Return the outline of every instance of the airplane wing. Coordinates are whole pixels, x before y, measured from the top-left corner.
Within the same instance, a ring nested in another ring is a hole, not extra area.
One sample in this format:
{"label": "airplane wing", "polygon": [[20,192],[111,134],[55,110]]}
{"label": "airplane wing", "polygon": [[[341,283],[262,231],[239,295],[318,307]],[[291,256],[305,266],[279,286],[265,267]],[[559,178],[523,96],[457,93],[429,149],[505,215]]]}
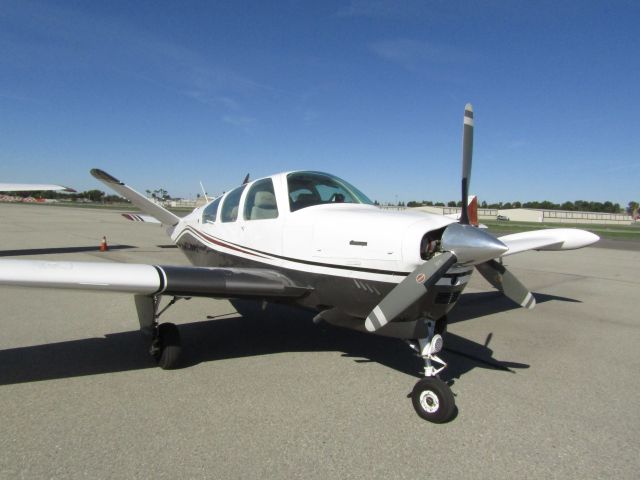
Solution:
{"label": "airplane wing", "polygon": [[517,233],[498,237],[509,249],[501,256],[506,256],[530,250],[537,250],[554,251],[578,249],[593,244],[599,240],[598,236],[585,230],[575,229],[557,228],[559,229],[548,229]]}
{"label": "airplane wing", "polygon": [[161,223],[170,227],[174,227],[179,222],[180,218],[174,214],[149,199],[106,172],[99,169],[92,169],[90,172],[92,176],[104,183],[104,184],[129,200],[144,212],[156,219]]}
{"label": "airplane wing", "polygon": [[77,191],[68,187],[58,185],[50,184],[32,184],[10,183],[0,183],[0,192],[12,192],[35,191],[62,191],[70,193],[74,193]]}
{"label": "airplane wing", "polygon": [[[506,256],[531,250],[559,251],[583,248],[600,240],[598,236],[590,232],[578,229],[560,229],[548,229],[517,233],[504,236],[497,238],[508,247],[507,251],[500,256]],[[495,260],[490,260],[476,265],[477,269],[486,280],[497,289],[503,292],[506,296],[519,305],[525,308],[532,309],[536,304],[535,298],[529,290],[511,273],[500,263]]]}
{"label": "airplane wing", "polygon": [[264,269],[218,268],[183,266],[169,266],[96,262],[75,262],[2,259],[0,263],[0,285],[70,289],[116,292],[123,292],[139,295],[153,296],[157,295],[196,296],[219,298],[252,298],[277,300],[303,297],[312,290],[308,287],[296,284],[288,278],[278,272]]}

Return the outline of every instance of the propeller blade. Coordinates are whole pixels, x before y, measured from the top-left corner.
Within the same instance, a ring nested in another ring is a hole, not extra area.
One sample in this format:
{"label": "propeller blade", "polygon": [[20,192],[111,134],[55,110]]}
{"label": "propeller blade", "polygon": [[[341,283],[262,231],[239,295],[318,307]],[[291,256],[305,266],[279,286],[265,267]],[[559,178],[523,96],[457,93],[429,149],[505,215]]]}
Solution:
{"label": "propeller blade", "polygon": [[462,210],[459,224],[469,225],[468,204],[468,196],[471,173],[471,169],[473,148],[473,129],[474,125],[473,116],[473,110],[472,106],[469,102],[465,107],[463,133],[463,157],[462,180]]}
{"label": "propeller blade", "polygon": [[420,265],[390,292],[381,301],[366,318],[365,325],[367,331],[373,332],[378,330],[388,323],[396,319],[401,313],[418,300],[444,275],[449,268],[457,262],[456,255],[450,252],[445,252]]}
{"label": "propeller blade", "polygon": [[511,273],[501,264],[493,259],[483,263],[477,264],[476,267],[483,277],[497,289],[503,292],[505,296],[524,308],[531,309],[535,307],[536,303],[535,299],[531,292]]}

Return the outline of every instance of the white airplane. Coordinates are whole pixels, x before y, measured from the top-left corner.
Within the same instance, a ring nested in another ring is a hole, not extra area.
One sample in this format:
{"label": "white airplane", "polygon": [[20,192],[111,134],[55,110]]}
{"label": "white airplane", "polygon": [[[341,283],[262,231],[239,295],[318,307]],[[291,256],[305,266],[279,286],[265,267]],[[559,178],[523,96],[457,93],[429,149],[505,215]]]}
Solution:
{"label": "white airplane", "polygon": [[[363,193],[347,182],[329,174],[310,171],[289,172],[247,182],[181,218],[159,206],[104,171],[95,169],[90,173],[145,212],[140,219],[153,217],[166,226],[168,234],[195,266],[170,266],[135,264],[0,260],[0,284],[27,286],[127,292],[134,295],[141,329],[151,335],[151,353],[163,369],[177,365],[180,349],[180,335],[174,323],[159,323],[160,314],[180,298],[199,296],[217,298],[248,298],[260,301],[285,302],[317,310],[315,320],[408,341],[425,361],[424,376],[415,386],[412,393],[413,406],[420,417],[439,424],[453,417],[456,405],[450,387],[437,376],[447,366],[440,356],[448,312],[454,307],[475,268],[505,295],[523,307],[531,308],[536,304],[531,292],[495,259],[527,250],[568,250],[590,245],[599,239],[592,233],[574,229],[556,229],[514,234],[498,238],[470,225],[466,207],[471,167],[473,116],[471,105],[466,105],[464,119],[462,193],[464,207],[460,221],[423,212],[385,211],[375,206]],[[174,297],[164,310],[159,308],[162,295]]]}
{"label": "white airplane", "polygon": [[51,184],[34,184],[12,183],[0,183],[0,192],[15,192],[38,191],[62,191],[75,194],[76,190],[63,186]]}

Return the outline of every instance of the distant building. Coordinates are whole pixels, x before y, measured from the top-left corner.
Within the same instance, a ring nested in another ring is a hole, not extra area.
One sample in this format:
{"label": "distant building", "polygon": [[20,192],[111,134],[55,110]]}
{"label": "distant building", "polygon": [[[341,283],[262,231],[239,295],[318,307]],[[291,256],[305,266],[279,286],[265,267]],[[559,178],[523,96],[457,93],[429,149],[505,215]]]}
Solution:
{"label": "distant building", "polygon": [[[511,221],[550,223],[577,224],[609,224],[628,225],[634,222],[632,217],[626,214],[616,214],[597,212],[588,212],[522,208],[512,209],[492,209],[478,208],[478,216],[479,220],[497,219],[498,215],[506,217]],[[415,210],[425,211],[442,215],[452,215],[459,214],[461,209],[458,207],[415,207]]]}

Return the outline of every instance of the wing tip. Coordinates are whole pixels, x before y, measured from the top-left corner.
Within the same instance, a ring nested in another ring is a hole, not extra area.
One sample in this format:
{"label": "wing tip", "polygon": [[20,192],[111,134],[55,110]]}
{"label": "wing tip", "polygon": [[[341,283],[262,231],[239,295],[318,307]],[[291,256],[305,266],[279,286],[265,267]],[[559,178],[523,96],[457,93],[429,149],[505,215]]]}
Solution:
{"label": "wing tip", "polygon": [[121,185],[125,184],[106,172],[100,169],[95,168],[90,170],[91,175],[97,179],[108,183],[112,183]]}

